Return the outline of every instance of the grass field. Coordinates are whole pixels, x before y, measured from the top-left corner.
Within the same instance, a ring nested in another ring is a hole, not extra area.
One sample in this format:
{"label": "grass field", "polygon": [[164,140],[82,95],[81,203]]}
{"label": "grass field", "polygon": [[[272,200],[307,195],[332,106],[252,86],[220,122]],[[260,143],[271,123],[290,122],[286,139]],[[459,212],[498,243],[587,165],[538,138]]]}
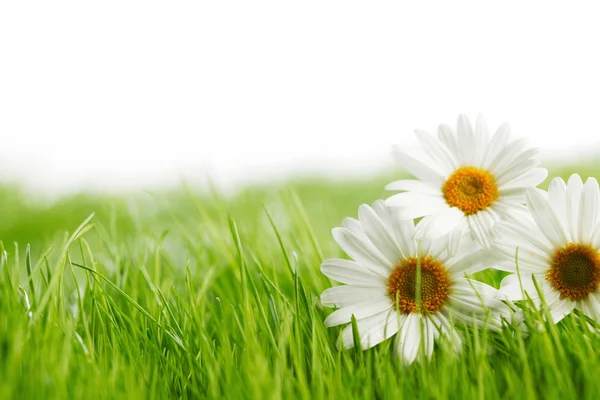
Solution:
{"label": "grass field", "polygon": [[[486,398],[597,399],[600,392],[600,336],[595,325],[574,314],[556,326],[524,335],[519,331],[506,330],[499,334],[466,328],[464,353],[458,359],[442,345],[435,352],[431,362],[404,367],[392,356],[390,340],[368,351],[338,351],[334,345],[341,329],[325,329],[323,319],[333,310],[321,307],[318,295],[333,284],[318,271],[323,258],[344,257],[329,233],[346,216],[356,217],[358,205],[386,196],[383,185],[391,180],[391,174],[367,181],[337,182],[307,180],[278,185],[250,188],[228,198],[213,192],[198,193],[183,189],[173,192],[140,192],[126,196],[79,195],[43,205],[13,186],[0,190],[0,237],[3,246],[0,269],[0,399],[59,398],[126,398],[130,399],[199,398],[396,398]],[[570,167],[550,172],[565,177],[577,170],[583,177],[595,175],[592,167]],[[497,286],[503,273],[484,271],[477,278]]]}

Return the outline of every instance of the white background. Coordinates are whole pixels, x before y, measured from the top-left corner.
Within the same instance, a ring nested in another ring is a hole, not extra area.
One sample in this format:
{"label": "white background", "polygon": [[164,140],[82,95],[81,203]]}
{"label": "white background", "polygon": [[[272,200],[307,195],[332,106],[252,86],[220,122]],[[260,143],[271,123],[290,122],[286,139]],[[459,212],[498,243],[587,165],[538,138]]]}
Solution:
{"label": "white background", "polygon": [[181,178],[199,182],[208,175],[224,185],[253,182],[305,173],[368,174],[391,166],[389,153],[392,143],[411,143],[413,128],[434,129],[440,123],[454,123],[458,113],[485,113],[492,126],[508,120],[516,134],[527,137],[547,155],[573,158],[596,153],[600,124],[600,27],[598,10],[591,3],[509,2],[424,2],[282,1],[268,2],[82,1],[0,2],[0,180],[18,181],[31,187],[53,191],[93,188],[145,187],[177,182]]}

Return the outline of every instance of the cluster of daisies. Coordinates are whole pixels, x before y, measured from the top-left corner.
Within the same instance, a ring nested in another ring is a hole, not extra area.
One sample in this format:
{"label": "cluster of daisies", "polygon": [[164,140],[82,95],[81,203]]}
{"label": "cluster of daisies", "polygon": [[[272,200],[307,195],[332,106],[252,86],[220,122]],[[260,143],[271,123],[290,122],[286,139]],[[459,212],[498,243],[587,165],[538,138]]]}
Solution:
{"label": "cluster of daisies", "polygon": [[[417,178],[392,182],[385,189],[401,192],[373,204],[359,206],[358,219],[346,218],[342,227],[333,229],[333,237],[351,259],[328,259],[321,266],[321,271],[328,277],[343,284],[325,290],[321,296],[322,305],[338,308],[325,319],[325,326],[331,327],[347,324],[339,337],[338,346],[348,348],[358,345],[364,350],[395,336],[393,348],[404,363],[409,364],[423,356],[431,358],[435,341],[444,336],[460,351],[462,341],[455,326],[463,324],[497,330],[516,320],[513,301],[528,299],[539,311],[544,303],[553,321],[558,322],[575,309],[600,322],[600,192],[596,179],[590,178],[584,183],[578,175],[572,175],[566,184],[561,178],[553,178],[547,192],[535,187],[547,178],[547,170],[538,167],[537,149],[528,148],[523,139],[511,139],[509,126],[504,124],[491,136],[483,118],[478,117],[474,127],[464,115],[458,118],[456,131],[446,125],[440,125],[437,138],[424,131],[416,130],[419,149],[394,148],[394,155],[400,165]],[[499,290],[469,277],[473,274],[488,268],[512,272],[501,282]],[[357,344],[351,322],[354,317],[361,342]]]}

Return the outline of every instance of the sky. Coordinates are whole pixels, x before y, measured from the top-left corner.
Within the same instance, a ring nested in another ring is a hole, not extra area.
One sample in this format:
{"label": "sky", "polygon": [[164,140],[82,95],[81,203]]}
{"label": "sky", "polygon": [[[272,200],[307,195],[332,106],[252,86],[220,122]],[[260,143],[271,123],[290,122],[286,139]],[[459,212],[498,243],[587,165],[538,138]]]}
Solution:
{"label": "sky", "polygon": [[486,115],[492,128],[509,121],[516,136],[525,136],[549,158],[574,159],[599,153],[600,73],[598,9],[593,2],[462,2],[248,1],[138,2],[134,1],[58,2],[0,2],[0,179],[47,191],[136,188],[174,184],[182,179],[200,183],[208,177],[223,186],[238,186],[302,175],[363,176],[392,167],[391,145],[414,143],[413,129],[435,130],[440,123],[454,124],[459,113]]}

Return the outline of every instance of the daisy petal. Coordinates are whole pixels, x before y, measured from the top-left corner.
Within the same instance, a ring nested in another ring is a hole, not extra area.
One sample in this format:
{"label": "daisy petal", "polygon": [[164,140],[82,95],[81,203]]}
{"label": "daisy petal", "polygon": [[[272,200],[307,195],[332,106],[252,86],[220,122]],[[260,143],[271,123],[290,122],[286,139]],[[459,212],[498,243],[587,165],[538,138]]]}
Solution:
{"label": "daisy petal", "polygon": [[483,162],[482,167],[485,169],[489,169],[489,167],[492,162],[506,145],[510,137],[510,127],[507,123],[503,123],[497,130],[491,141],[489,142],[488,146]]}
{"label": "daisy petal", "polygon": [[342,226],[351,232],[358,237],[359,237],[364,240],[368,240],[368,239],[365,233],[361,224],[358,220],[351,218],[348,217],[343,219]]}
{"label": "daisy petal", "polygon": [[487,211],[481,211],[476,214],[470,215],[467,218],[468,223],[476,239],[480,245],[484,248],[489,248],[492,243],[493,233],[492,229],[496,223],[493,218]]}
{"label": "daisy petal", "polygon": [[414,227],[414,223],[413,219],[404,220],[399,218],[397,209],[393,208],[391,212],[392,216],[391,221],[394,231],[397,243],[401,250],[404,256],[407,257],[415,253],[415,242],[413,238]]}
{"label": "daisy petal", "polygon": [[385,189],[389,191],[404,191],[413,192],[431,195],[435,195],[439,196],[441,193],[441,188],[430,183],[417,180],[399,180],[389,184],[385,186]]}
{"label": "daisy petal", "polygon": [[[391,313],[388,311],[384,311],[363,319],[357,320],[357,325],[360,337],[361,337],[361,343],[363,342],[363,338],[369,336],[369,333],[375,329],[386,329],[388,322],[391,322]],[[341,337],[337,342],[337,347],[339,348],[343,347],[347,349],[355,347],[354,346],[352,323],[343,329]],[[386,331],[390,333],[393,331],[393,327]]]}
{"label": "daisy petal", "polygon": [[435,339],[439,336],[437,329],[434,324],[430,319],[423,319],[424,324],[423,325],[423,337],[424,341],[423,342],[424,352],[427,359],[431,359],[433,352]]}
{"label": "daisy petal", "polygon": [[[496,177],[497,184],[501,187],[506,184],[519,177],[523,172],[528,171],[533,169],[539,165],[541,161],[537,158],[527,158],[516,163],[500,175]],[[535,183],[534,186],[538,186]]]}
{"label": "daisy petal", "polygon": [[464,213],[455,207],[448,208],[433,215],[424,218],[416,225],[414,233],[416,239],[420,239],[425,238],[436,239],[447,234],[460,224],[460,222],[465,218]]}
{"label": "daisy petal", "polygon": [[476,147],[474,156],[473,161],[474,165],[481,165],[485,154],[486,147],[488,144],[490,139],[489,136],[489,130],[486,119],[483,115],[479,114],[476,118],[475,131],[475,139]]}
{"label": "daisy petal", "polygon": [[498,237],[506,237],[510,238],[515,236],[515,235],[526,240],[530,243],[535,246],[543,252],[550,254],[553,252],[551,245],[541,233],[539,229],[531,219],[532,218],[527,218],[526,222],[530,222],[530,225],[523,224],[510,221],[502,221],[494,227]]}
{"label": "daisy petal", "polygon": [[470,121],[465,115],[460,115],[458,119],[457,128],[457,141],[459,148],[460,161],[462,165],[472,165],[474,161],[474,155],[476,152],[476,141]]}
{"label": "daisy petal", "polygon": [[568,231],[568,227],[566,215],[566,184],[562,178],[555,178],[551,180],[548,190],[548,199],[560,222],[570,240],[570,235]]}
{"label": "daisy petal", "polygon": [[363,350],[371,348],[395,335],[398,331],[402,316],[394,312],[387,312],[385,322],[374,326],[362,333],[360,333],[361,342],[361,346]]}
{"label": "daisy petal", "polygon": [[498,298],[506,298],[513,301],[525,300],[529,295],[529,298],[535,299],[539,298],[539,295],[532,279],[524,277],[522,277],[520,283],[517,274],[512,274],[504,278],[498,291]]}
{"label": "daisy petal", "polygon": [[341,283],[353,285],[358,285],[366,287],[385,287],[387,276],[378,275],[366,268],[353,261],[341,259],[330,259],[325,261],[321,265],[321,272],[329,278]]}
{"label": "daisy petal", "polygon": [[376,200],[373,204],[372,208],[375,212],[380,220],[385,226],[389,233],[393,235],[394,229],[391,221],[392,217],[390,210],[390,208],[386,206],[384,200]]}
{"label": "daisy petal", "polygon": [[583,182],[578,174],[573,174],[568,181],[566,191],[566,217],[568,225],[568,230],[571,236],[571,241],[579,241],[578,232],[579,211],[579,207],[581,199],[581,195],[583,188]]}
{"label": "daisy petal", "polygon": [[382,276],[388,276],[393,264],[382,255],[375,247],[372,243],[357,236],[351,232],[344,228],[336,228],[332,230],[334,238],[342,249],[353,259],[375,273]]}
{"label": "daisy petal", "polygon": [[508,143],[506,145],[497,155],[494,160],[490,163],[489,168],[490,172],[495,176],[499,176],[508,166],[512,165],[513,160],[525,149],[527,144],[525,139],[521,138]]}
{"label": "daisy petal", "polygon": [[449,173],[458,167],[458,163],[448,152],[441,143],[435,140],[428,132],[418,129],[414,131],[421,146],[425,151],[428,154],[442,167],[445,172]]}
{"label": "daisy petal", "polygon": [[413,363],[417,356],[421,341],[421,317],[416,314],[409,314],[400,329],[396,339],[396,353],[402,359],[403,364],[408,365]]}
{"label": "daisy petal", "polygon": [[523,173],[501,187],[500,194],[509,191],[509,190],[520,189],[537,186],[546,179],[548,173],[547,169],[543,168],[535,168]]}
{"label": "daisy petal", "polygon": [[548,307],[554,323],[558,323],[565,317],[570,314],[575,307],[575,303],[568,299],[560,299],[552,304],[548,303]]}
{"label": "daisy petal", "polygon": [[378,216],[369,206],[364,204],[359,207],[359,219],[367,236],[377,249],[393,264],[395,264],[404,258],[394,239],[387,230]]}
{"label": "daisy petal", "polygon": [[465,224],[461,223],[462,224],[458,224],[456,228],[452,230],[449,234],[448,243],[448,255],[451,257],[455,256],[459,251],[463,236],[465,227]]}
{"label": "daisy petal", "polygon": [[447,316],[442,313],[437,313],[430,316],[432,321],[437,327],[439,333],[445,335],[450,341],[454,346],[455,352],[460,352],[462,348],[462,341],[455,329],[449,321]]}
{"label": "daisy petal", "polygon": [[598,183],[595,178],[588,178],[583,188],[581,196],[579,222],[579,241],[586,243],[592,243],[592,235],[598,221],[599,206],[600,198]]}
{"label": "daisy petal", "polygon": [[452,128],[447,125],[440,125],[438,129],[438,137],[441,143],[446,146],[450,153],[451,154],[455,155],[455,161],[460,165],[458,146],[453,133]]}
{"label": "daisy petal", "polygon": [[424,162],[402,151],[395,145],[393,154],[395,159],[409,172],[416,177],[421,180],[442,184],[444,180],[444,174],[438,170],[431,167]]}
{"label": "daisy petal", "polygon": [[[537,249],[527,246],[525,242],[510,244],[496,241],[490,250],[503,259],[501,262],[494,265],[496,269],[512,272],[516,272],[517,266],[517,262],[521,272],[526,273],[545,273],[548,269],[551,262],[546,254],[541,254]],[[519,238],[513,238],[518,241]]]}
{"label": "daisy petal", "polygon": [[481,282],[471,279],[464,278],[460,278],[455,281],[454,285],[452,290],[454,294],[461,296],[478,296],[490,298],[494,298],[497,294],[498,290],[491,286]]}
{"label": "daisy petal", "polygon": [[378,314],[391,309],[393,304],[390,298],[386,298],[384,299],[376,300],[359,304],[352,305],[336,310],[325,319],[324,323],[326,327],[331,327],[336,326],[350,322],[353,315],[358,320],[366,318],[376,314]]}
{"label": "daisy petal", "polygon": [[545,198],[541,190],[534,188],[527,189],[525,194],[527,204],[536,223],[542,232],[555,247],[560,248],[567,244],[568,240],[553,209],[550,204],[547,198]]}
{"label": "daisy petal", "polygon": [[388,297],[388,295],[385,291],[383,286],[379,288],[364,287],[360,287],[352,285],[344,285],[328,288],[322,293],[320,298],[323,305],[327,307],[336,307],[341,308],[360,303],[378,301]]}
{"label": "daisy petal", "polygon": [[464,255],[459,259],[454,261],[451,265],[447,265],[448,272],[455,278],[461,278],[465,275],[470,275],[489,268],[494,265],[490,262],[490,249],[481,249],[481,250],[472,252]]}
{"label": "daisy petal", "polygon": [[591,293],[587,299],[578,302],[577,307],[579,309],[586,315],[591,318],[597,322],[600,322],[600,293]]}
{"label": "daisy petal", "polygon": [[422,217],[426,215],[430,215],[449,207],[441,196],[433,196],[410,192],[404,192],[392,196],[386,200],[386,205],[393,207],[398,207],[397,216],[402,219],[412,219]]}

